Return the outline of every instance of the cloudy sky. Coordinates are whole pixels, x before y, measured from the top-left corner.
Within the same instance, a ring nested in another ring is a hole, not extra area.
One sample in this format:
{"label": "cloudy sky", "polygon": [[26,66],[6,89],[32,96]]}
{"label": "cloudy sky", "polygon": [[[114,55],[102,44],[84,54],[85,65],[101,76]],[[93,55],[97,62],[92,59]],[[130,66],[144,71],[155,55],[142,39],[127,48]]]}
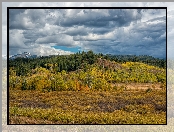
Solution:
{"label": "cloudy sky", "polygon": [[[92,50],[96,53],[111,54],[123,54],[144,55],[148,55],[156,57],[162,58],[166,57],[166,9],[150,9],[146,10],[142,9],[136,10],[138,9],[11,9],[9,13],[9,45],[10,49],[9,50],[10,55],[25,52],[29,52],[32,54],[44,55],[59,54],[69,54],[75,52]],[[58,6],[73,6],[77,7],[82,6],[96,6],[96,3],[65,3],[61,2]],[[170,10],[168,10],[168,18],[173,21],[173,11],[169,3],[153,3],[155,4],[150,6],[169,6]],[[107,3],[99,3],[98,7],[99,6],[109,6],[107,7],[116,6],[133,6],[132,3],[122,3],[118,4],[114,3],[113,4]],[[38,3],[34,5],[41,7],[45,6],[55,6],[55,3]],[[26,5],[26,3],[16,3],[12,5],[16,7],[33,6],[31,2],[30,5]],[[171,28],[167,31],[170,32],[167,36],[172,38],[172,34],[174,34],[174,30]],[[144,6],[149,7],[148,3],[137,3],[137,6],[143,7]],[[5,11],[7,6],[12,6],[7,3],[2,3]],[[2,21],[4,31],[6,21]],[[169,42],[173,42],[173,40],[168,40],[168,44]],[[174,48],[170,44],[167,46]],[[3,43],[5,48],[5,39]],[[2,54],[6,54],[4,51]],[[171,27],[170,23],[168,26]],[[5,36],[6,34],[2,35]]]}

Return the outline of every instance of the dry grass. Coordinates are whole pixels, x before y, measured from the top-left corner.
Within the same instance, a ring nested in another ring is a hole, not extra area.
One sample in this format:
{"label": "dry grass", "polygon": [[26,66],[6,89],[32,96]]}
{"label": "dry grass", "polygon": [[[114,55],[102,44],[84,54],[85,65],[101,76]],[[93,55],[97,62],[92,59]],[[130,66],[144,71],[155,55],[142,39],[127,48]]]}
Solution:
{"label": "dry grass", "polygon": [[126,83],[128,84],[124,83],[120,83],[116,84],[111,85],[113,86],[121,87],[122,86],[127,87],[127,90],[130,90],[128,89],[133,90],[141,90],[139,89],[144,90],[145,90],[149,88],[156,89],[160,89],[158,90],[162,89],[162,85],[164,84],[160,83],[153,83],[155,84],[149,83]]}
{"label": "dry grass", "polygon": [[153,89],[147,93],[147,90],[133,90],[117,91],[113,92],[105,91],[96,92],[88,91],[63,91],[45,92],[33,91],[25,90],[27,91],[15,90],[10,90],[10,94],[9,98],[10,104],[10,124],[166,124],[166,90]]}

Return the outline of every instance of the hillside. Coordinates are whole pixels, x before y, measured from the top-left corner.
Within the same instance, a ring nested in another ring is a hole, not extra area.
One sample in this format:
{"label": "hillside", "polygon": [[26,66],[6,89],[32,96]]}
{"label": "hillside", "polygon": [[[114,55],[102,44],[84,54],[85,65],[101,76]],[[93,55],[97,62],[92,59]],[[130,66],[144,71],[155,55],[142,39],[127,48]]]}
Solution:
{"label": "hillside", "polygon": [[89,52],[84,52],[68,55],[47,56],[43,57],[33,58],[17,58],[13,60],[9,60],[9,67],[13,67],[16,71],[18,76],[19,75],[26,75],[26,73],[33,69],[38,68],[36,67],[41,67],[45,68],[49,70],[51,66],[55,72],[61,72],[62,70],[69,71],[74,71],[80,68],[81,68],[82,65],[90,64],[90,65],[95,63],[97,62],[99,58],[103,60],[104,59],[111,61],[117,62],[117,63],[134,62],[139,62],[154,66],[156,66],[160,68],[166,68],[166,60],[164,59],[160,59],[149,56],[145,56],[125,55],[104,55],[100,53],[98,54],[93,53],[92,51],[87,51]]}
{"label": "hillside", "polygon": [[[108,55],[95,54],[91,51],[79,53],[73,55],[45,57],[38,58],[32,59],[18,58],[14,60],[9,60],[9,71],[10,79],[9,88],[16,88],[24,90],[29,89],[41,90],[54,91],[62,91],[73,90],[73,91],[85,89],[88,90],[111,90],[117,89],[115,84],[118,83],[161,83],[161,87],[165,87],[166,83],[166,69],[160,67],[166,65],[164,60],[159,61],[157,58],[156,61],[148,58],[147,56],[146,62],[150,63],[150,61],[153,65],[143,63],[141,59],[137,59],[136,58],[137,62],[133,62],[132,57],[128,58],[126,55],[126,59],[123,56],[123,60],[127,60],[123,62],[118,61],[114,61],[113,58],[109,58]],[[159,66],[152,66],[157,65]]]}

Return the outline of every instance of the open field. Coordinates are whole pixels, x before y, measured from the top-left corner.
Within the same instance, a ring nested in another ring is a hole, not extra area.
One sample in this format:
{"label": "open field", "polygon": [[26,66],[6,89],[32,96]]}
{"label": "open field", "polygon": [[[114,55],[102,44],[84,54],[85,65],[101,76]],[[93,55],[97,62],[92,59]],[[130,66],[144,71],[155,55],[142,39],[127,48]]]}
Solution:
{"label": "open field", "polygon": [[[10,114],[9,123],[12,124],[166,124],[166,90],[157,87],[161,85],[156,84],[154,89],[149,90],[142,88],[150,84],[142,84],[141,88],[129,88],[125,90],[111,91],[62,91],[44,92],[33,90],[28,90],[24,91],[20,90],[10,90],[9,99],[10,106],[9,109]],[[140,87],[140,84],[137,84],[137,87]],[[135,83],[133,87],[136,87]],[[133,86],[133,84],[130,85]]]}

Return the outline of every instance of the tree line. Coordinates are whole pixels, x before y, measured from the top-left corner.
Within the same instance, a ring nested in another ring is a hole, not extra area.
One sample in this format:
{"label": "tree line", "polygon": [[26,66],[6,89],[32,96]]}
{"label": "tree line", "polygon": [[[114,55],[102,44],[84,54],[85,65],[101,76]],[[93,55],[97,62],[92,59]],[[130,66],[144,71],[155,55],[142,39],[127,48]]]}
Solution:
{"label": "tree line", "polygon": [[85,68],[86,65],[91,65],[95,63],[97,63],[99,58],[103,59],[120,63],[133,62],[141,62],[149,65],[156,66],[160,68],[166,68],[166,60],[164,59],[155,58],[150,56],[145,56],[125,55],[103,55],[102,53],[96,54],[92,51],[84,52],[77,52],[76,54],[68,55],[60,55],[50,56],[35,58],[17,58],[13,60],[9,60],[9,67],[16,71],[17,76],[26,76],[31,70],[36,68],[39,67],[45,68],[52,71],[56,72],[60,72],[63,70],[68,71],[66,72],[75,71],[79,69]]}

